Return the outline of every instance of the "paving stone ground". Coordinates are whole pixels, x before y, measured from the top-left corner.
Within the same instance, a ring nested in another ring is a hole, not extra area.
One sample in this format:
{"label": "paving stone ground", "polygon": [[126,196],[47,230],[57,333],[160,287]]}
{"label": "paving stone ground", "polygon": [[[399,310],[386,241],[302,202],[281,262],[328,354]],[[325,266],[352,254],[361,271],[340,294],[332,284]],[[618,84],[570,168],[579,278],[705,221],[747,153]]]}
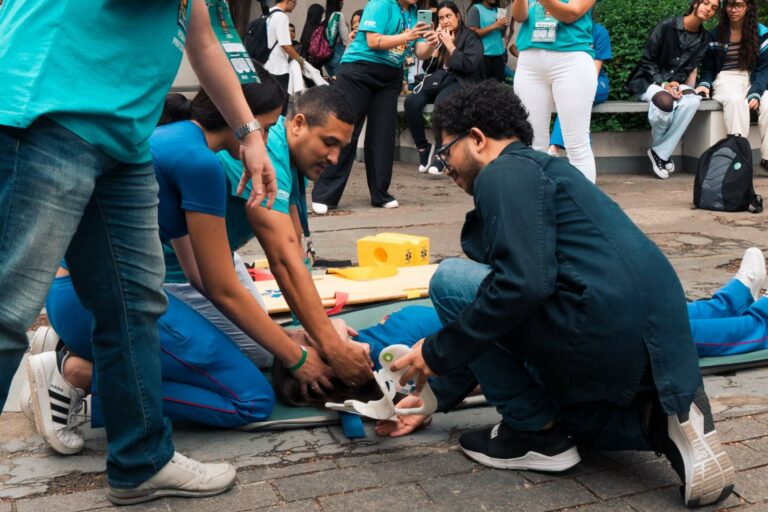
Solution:
{"label": "paving stone ground", "polygon": [[[248,433],[177,425],[174,436],[179,451],[204,461],[228,461],[239,467],[237,487],[222,496],[203,500],[164,499],[123,509],[142,511],[364,511],[385,508],[392,511],[526,511],[633,512],[682,510],[677,477],[667,462],[651,453],[581,451],[582,463],[561,475],[488,469],[473,463],[457,452],[456,441],[461,431],[498,422],[498,414],[489,406],[435,415],[432,425],[418,434],[399,439],[377,439],[367,424],[368,438],[354,442],[347,440],[337,426],[277,432]],[[731,277],[744,249],[752,245],[768,248],[768,227],[764,215],[722,214],[691,209],[692,175],[676,175],[664,182],[645,174],[600,176],[598,185],[613,197],[671,259],[690,298],[704,298]],[[430,236],[432,259],[460,255],[458,237],[465,212],[471,208],[471,199],[444,178],[419,175],[411,168],[397,164],[392,190],[403,206],[397,210],[370,209],[361,165],[357,164],[339,212],[332,216],[312,219],[313,239],[322,257],[355,260],[354,240],[377,231],[397,231]],[[103,431],[85,429],[87,447],[80,456],[60,457],[47,450],[18,410],[18,380],[6,412],[0,418],[0,512],[59,512],[112,509],[103,492],[105,445]],[[768,511],[768,369],[752,369],[704,379],[715,410],[718,430],[737,469],[736,493],[720,504],[703,510]],[[246,261],[262,256],[258,245],[250,244],[243,252]],[[756,176],[757,193],[768,195],[768,177]]]}

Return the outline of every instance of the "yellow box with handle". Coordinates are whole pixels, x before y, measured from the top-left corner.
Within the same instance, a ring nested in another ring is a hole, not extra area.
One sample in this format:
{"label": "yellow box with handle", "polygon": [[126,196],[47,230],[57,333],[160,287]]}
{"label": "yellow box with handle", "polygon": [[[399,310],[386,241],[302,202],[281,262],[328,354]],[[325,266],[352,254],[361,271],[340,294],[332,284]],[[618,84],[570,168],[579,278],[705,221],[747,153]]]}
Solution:
{"label": "yellow box with handle", "polygon": [[429,239],[425,237],[396,233],[380,233],[373,236],[368,236],[358,240],[357,244],[358,258],[358,265],[363,266],[392,265],[398,267],[425,265],[429,264]]}

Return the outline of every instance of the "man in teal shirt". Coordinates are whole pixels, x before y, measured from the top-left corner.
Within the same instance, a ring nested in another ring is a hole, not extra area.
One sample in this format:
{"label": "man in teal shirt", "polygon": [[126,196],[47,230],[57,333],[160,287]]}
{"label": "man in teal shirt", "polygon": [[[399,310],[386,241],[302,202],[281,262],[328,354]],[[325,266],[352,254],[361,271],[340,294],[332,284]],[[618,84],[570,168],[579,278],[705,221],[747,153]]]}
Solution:
{"label": "man in teal shirt", "polygon": [[[206,496],[226,491],[234,484],[235,470],[227,464],[200,464],[174,452],[170,425],[162,413],[157,318],[167,307],[162,291],[163,263],[157,224],[157,190],[148,142],[185,49],[201,82],[241,140],[241,159],[254,184],[251,205],[275,194],[274,172],[268,161],[258,124],[254,122],[236,77],[211,28],[208,10],[203,0],[67,0],[31,2],[9,0],[0,9],[0,262],[0,406],[5,403],[11,380],[28,345],[25,331],[39,311],[60,260],[66,255],[75,288],[84,305],[94,313],[93,348],[108,438],[108,498],[116,504],[135,503],[169,495]],[[68,399],[57,392],[55,368],[29,366],[30,381],[66,411]]]}

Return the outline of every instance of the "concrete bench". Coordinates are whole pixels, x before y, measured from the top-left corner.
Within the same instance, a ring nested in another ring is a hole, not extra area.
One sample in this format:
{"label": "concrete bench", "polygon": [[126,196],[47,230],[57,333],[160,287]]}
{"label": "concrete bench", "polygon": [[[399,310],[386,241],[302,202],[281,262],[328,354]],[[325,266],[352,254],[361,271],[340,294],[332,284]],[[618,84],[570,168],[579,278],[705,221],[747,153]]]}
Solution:
{"label": "concrete bench", "polygon": [[[651,136],[649,131],[631,132],[602,132],[592,134],[592,143],[598,166],[598,172],[621,173],[647,172],[649,164],[646,151],[650,144]],[[694,172],[700,155],[713,144],[725,136],[725,128],[721,104],[713,100],[703,100],[694,119],[689,126],[673,157],[678,169]],[[645,115],[648,110],[648,104],[640,101],[608,101],[593,107],[593,115],[616,114],[632,114]],[[400,136],[396,150],[396,157],[404,162],[416,163],[418,157],[409,133],[405,130]],[[753,162],[760,162],[759,148],[760,142],[757,127],[753,125],[749,135],[750,142],[753,148]],[[398,112],[403,113],[405,98],[401,96],[398,101]],[[433,105],[425,107],[424,113],[433,113]],[[361,149],[357,154],[362,155]]]}

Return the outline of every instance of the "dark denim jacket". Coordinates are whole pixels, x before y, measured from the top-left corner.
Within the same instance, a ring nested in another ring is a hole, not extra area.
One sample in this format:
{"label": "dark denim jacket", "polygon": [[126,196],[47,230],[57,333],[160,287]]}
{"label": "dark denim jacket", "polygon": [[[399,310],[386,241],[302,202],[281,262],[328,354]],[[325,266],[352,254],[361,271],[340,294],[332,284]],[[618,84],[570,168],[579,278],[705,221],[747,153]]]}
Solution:
{"label": "dark denim jacket", "polygon": [[521,355],[535,368],[554,399],[561,404],[606,400],[624,406],[634,398],[649,361],[664,409],[674,411],[686,409],[700,380],[697,354],[691,337],[684,291],[671,265],[655,244],[641,232],[618,206],[571,165],[518,143],[509,145],[498,158],[479,173],[474,186],[475,209],[467,214],[461,240],[464,251],[470,259],[492,266],[492,271],[481,285],[474,302],[462,311],[456,320],[426,340],[422,351],[429,367],[444,378],[434,386],[444,410],[455,404],[469,385],[451,381],[450,372],[465,371],[466,365],[496,342]]}

